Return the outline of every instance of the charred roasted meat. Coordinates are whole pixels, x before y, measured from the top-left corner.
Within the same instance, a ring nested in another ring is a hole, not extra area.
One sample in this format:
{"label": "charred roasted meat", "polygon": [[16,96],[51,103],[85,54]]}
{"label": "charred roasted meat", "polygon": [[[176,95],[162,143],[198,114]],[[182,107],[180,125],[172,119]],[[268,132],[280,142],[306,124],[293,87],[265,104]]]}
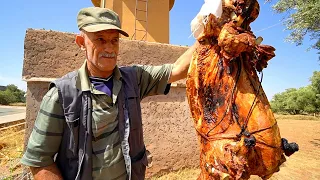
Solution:
{"label": "charred roasted meat", "polygon": [[225,0],[223,6],[223,13],[220,19],[213,15],[209,15],[203,32],[198,39],[200,45],[194,53],[187,77],[187,96],[196,131],[198,135],[200,144],[200,161],[201,173],[198,180],[221,179],[249,179],[251,175],[257,175],[266,179],[279,170],[279,166],[286,161],[284,154],[288,156],[298,150],[298,145],[281,138],[277,122],[272,112],[267,98],[262,88],[258,74],[267,66],[267,62],[275,56],[273,47],[260,44],[262,38],[256,38],[250,29],[250,23],[258,17],[259,5],[257,1],[243,0]]}

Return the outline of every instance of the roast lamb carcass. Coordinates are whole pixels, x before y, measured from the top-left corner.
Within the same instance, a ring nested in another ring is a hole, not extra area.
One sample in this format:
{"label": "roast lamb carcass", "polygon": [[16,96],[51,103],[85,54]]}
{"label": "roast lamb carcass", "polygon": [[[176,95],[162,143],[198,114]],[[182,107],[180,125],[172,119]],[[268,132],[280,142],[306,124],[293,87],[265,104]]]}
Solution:
{"label": "roast lamb carcass", "polygon": [[211,14],[206,17],[206,23],[203,31],[197,39],[200,44],[194,52],[187,79],[187,96],[195,128],[199,138],[200,148],[200,165],[201,171],[198,180],[223,179],[249,179],[251,175],[257,175],[266,180],[279,170],[280,165],[286,161],[285,155],[289,156],[298,150],[298,144],[289,142],[280,136],[280,131],[270,105],[261,85],[262,70],[267,67],[268,61],[273,58],[275,49],[271,46],[260,44],[263,38],[254,35],[250,28],[250,24],[259,16],[259,3],[255,0],[224,0],[222,4],[223,10],[221,18]]}

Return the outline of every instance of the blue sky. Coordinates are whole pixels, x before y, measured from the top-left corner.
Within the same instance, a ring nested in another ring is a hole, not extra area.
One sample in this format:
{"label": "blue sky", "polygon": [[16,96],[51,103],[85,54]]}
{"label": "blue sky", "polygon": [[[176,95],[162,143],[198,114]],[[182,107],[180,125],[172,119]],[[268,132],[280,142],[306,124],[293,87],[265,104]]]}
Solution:
{"label": "blue sky", "polygon": [[[55,0],[48,1],[32,0],[30,1],[20,0],[14,1],[3,1],[1,5],[4,7],[0,12],[0,16],[2,20],[0,27],[0,57],[1,61],[0,72],[0,85],[15,84],[21,89],[26,90],[26,83],[22,81],[22,71],[25,33],[28,28],[53,30],[57,31],[77,33],[76,16],[80,8],[87,7],[92,5],[90,0],[67,0]],[[271,3],[264,3],[264,1],[259,0],[260,6],[260,15],[251,25],[252,29],[256,35],[264,38],[263,44],[273,45],[276,49],[276,57],[270,60],[268,67],[264,70],[263,87],[269,99],[276,93],[281,92],[288,88],[298,88],[310,84],[309,79],[312,75],[313,71],[319,71],[320,69],[317,52],[313,50],[307,52],[306,50],[311,44],[307,37],[302,47],[283,41],[290,34],[280,22],[285,16],[273,13],[271,6],[275,1]],[[175,4],[170,13],[170,44],[179,45],[192,45],[195,39],[190,36],[190,23],[200,9],[204,1],[202,0],[175,0]]]}

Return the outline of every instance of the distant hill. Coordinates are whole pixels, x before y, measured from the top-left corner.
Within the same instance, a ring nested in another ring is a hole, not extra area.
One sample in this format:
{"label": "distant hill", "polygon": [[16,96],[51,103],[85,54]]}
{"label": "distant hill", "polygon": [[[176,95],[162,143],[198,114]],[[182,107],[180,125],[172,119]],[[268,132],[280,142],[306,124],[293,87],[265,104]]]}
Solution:
{"label": "distant hill", "polygon": [[5,86],[1,86],[0,84],[0,91],[5,91],[7,87]]}

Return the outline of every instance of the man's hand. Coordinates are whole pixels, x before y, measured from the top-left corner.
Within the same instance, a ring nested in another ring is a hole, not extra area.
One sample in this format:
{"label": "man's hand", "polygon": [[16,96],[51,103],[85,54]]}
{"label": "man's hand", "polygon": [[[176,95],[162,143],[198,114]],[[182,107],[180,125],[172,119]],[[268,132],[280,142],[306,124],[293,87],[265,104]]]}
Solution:
{"label": "man's hand", "polygon": [[187,77],[187,75],[189,67],[192,57],[194,51],[195,51],[199,44],[197,40],[189,49],[180,56],[174,64],[173,67],[168,83],[171,83]]}
{"label": "man's hand", "polygon": [[54,164],[44,167],[30,167],[31,173],[32,173],[35,180],[63,180],[63,177],[62,177],[60,172],[55,163]]}

